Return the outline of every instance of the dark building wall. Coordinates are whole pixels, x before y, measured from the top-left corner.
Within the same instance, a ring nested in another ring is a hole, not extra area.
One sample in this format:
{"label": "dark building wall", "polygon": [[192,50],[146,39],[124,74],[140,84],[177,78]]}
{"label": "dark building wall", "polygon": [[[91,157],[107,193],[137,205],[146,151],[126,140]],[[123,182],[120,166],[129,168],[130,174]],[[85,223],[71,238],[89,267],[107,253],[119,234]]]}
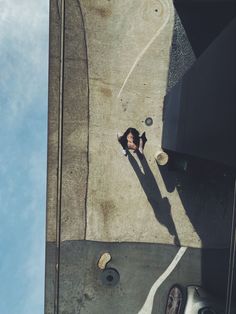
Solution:
{"label": "dark building wall", "polygon": [[174,24],[172,43],[170,53],[170,59],[168,75],[167,86],[167,93],[173,88],[194,63],[196,60],[196,58],[185,30],[183,26],[182,22],[176,10],[175,9]]}
{"label": "dark building wall", "polygon": [[177,12],[182,22],[184,28],[193,50],[197,58],[201,55],[216,38],[231,21],[235,18],[236,14],[236,2],[233,0],[174,0],[173,2]]}
{"label": "dark building wall", "polygon": [[163,136],[163,148],[182,153],[223,163],[232,166],[236,166],[236,108],[235,103],[236,99],[235,94],[235,57],[236,53],[235,36],[235,19],[226,28],[217,38],[195,63],[193,67],[187,72],[183,78],[165,97],[164,121]]}

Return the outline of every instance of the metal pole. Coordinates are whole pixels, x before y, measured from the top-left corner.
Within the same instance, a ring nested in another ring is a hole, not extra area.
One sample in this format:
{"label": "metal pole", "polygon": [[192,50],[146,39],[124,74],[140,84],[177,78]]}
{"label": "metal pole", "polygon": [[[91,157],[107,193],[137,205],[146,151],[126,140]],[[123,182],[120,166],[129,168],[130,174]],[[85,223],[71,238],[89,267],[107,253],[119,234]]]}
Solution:
{"label": "metal pole", "polygon": [[61,18],[60,41],[60,71],[59,100],[58,123],[58,160],[57,183],[57,206],[56,229],[56,260],[55,279],[54,302],[54,314],[59,314],[59,293],[60,259],[60,254],[61,232],[61,208],[62,186],[62,172],[63,138],[63,106],[64,74],[64,62],[65,30],[65,0],[61,0]]}
{"label": "metal pole", "polygon": [[225,313],[227,314],[231,314],[232,294],[233,290],[234,276],[235,270],[236,250],[236,181],[235,179],[234,196],[233,209],[232,218],[231,237],[230,247],[229,258],[228,278],[227,288],[226,309]]}

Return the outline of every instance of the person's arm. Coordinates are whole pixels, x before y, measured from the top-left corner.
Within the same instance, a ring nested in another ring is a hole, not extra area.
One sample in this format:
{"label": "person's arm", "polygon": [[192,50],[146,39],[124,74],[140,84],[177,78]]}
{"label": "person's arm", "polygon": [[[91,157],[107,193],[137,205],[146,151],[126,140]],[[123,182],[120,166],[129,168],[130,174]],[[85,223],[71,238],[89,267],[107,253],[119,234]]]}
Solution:
{"label": "person's arm", "polygon": [[146,135],[144,131],[140,137],[142,139],[143,143],[143,149],[145,145],[145,144],[147,141]]}
{"label": "person's arm", "polygon": [[142,155],[143,152],[143,141],[142,137],[140,137],[139,150]]}
{"label": "person's arm", "polygon": [[143,133],[140,137],[139,151],[142,153],[143,153],[143,151],[145,144],[147,140],[146,137],[145,132],[143,132]]}

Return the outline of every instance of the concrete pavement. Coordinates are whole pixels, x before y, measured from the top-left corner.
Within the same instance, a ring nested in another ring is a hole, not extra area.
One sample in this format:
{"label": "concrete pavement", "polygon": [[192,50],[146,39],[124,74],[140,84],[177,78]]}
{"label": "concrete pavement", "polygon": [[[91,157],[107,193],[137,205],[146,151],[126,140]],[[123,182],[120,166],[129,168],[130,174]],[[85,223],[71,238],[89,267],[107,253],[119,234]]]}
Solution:
{"label": "concrete pavement", "polygon": [[[62,11],[58,9],[62,1],[51,0],[50,36],[49,103],[48,175],[47,200],[47,245],[45,314],[58,313],[115,313],[120,314],[139,313],[154,282],[168,267],[181,246],[189,247],[172,273],[163,283],[154,297],[153,312],[163,314],[167,294],[171,285],[177,282],[183,285],[201,284],[217,295],[224,297],[222,290],[215,290],[215,278],[219,279],[221,287],[225,287],[227,267],[225,248],[229,246],[230,226],[233,195],[232,177],[226,176],[222,179],[204,176],[193,176],[171,171],[166,167],[158,167],[153,157],[161,144],[163,100],[166,93],[190,67],[195,59],[180,20],[176,14],[171,0],[150,0],[146,1],[128,0],[99,1],[89,0],[65,0],[65,25],[61,29]],[[132,152],[126,157],[122,155],[116,135],[118,131],[123,132],[130,126],[146,132],[148,141],[145,148],[145,158],[140,160]],[[113,288],[101,282],[101,272],[96,265],[100,255],[108,250],[113,258],[109,265],[120,273],[120,281]],[[144,120],[150,116],[154,124],[147,126]],[[60,40],[60,29],[64,31],[64,42]],[[210,266],[220,259],[219,268]]]}
{"label": "concrete pavement", "polygon": [[[55,238],[56,196],[57,186],[57,156],[60,145],[62,152],[62,199],[61,240],[77,240],[84,239],[102,241],[124,241],[166,243],[174,243],[177,237],[181,245],[196,247],[206,246],[211,247],[225,247],[229,236],[217,231],[229,228],[230,215],[231,183],[229,183],[229,195],[219,196],[217,184],[211,184],[212,196],[209,200],[206,193],[204,204],[195,200],[195,189],[208,190],[209,182],[194,180],[186,186],[180,187],[183,182],[178,182],[178,176],[169,172],[167,181],[173,180],[177,185],[169,190],[153,157],[161,144],[163,101],[167,86],[173,86],[178,76],[174,74],[173,63],[178,68],[175,49],[192,55],[186,47],[186,37],[178,19],[174,18],[174,9],[171,1],[150,1],[140,2],[138,7],[131,1],[97,1],[95,6],[94,1],[81,1],[79,6],[77,1],[66,2],[65,15],[65,57],[63,89],[63,124],[62,143],[58,143],[58,112],[55,106],[58,102],[57,87],[59,83],[59,70],[57,66],[60,41],[55,32],[50,35],[53,54],[50,55],[51,70],[50,75],[49,147],[48,188],[48,240],[52,242]],[[148,141],[145,148],[145,165],[140,163],[136,156],[131,153],[130,158],[124,157],[116,137],[118,131],[123,132],[130,126],[146,132]],[[197,232],[205,222],[214,219],[214,224],[211,230],[210,241],[201,240],[202,235]],[[175,41],[180,30],[184,41],[184,50],[179,43],[172,44],[172,36]],[[187,207],[180,190],[188,190],[187,198],[193,205]],[[59,31],[60,18],[55,16],[52,21]],[[147,117],[154,119],[152,126],[147,126],[144,122]],[[214,213],[206,209],[211,206],[215,197]],[[198,216],[197,226],[191,219]]]}

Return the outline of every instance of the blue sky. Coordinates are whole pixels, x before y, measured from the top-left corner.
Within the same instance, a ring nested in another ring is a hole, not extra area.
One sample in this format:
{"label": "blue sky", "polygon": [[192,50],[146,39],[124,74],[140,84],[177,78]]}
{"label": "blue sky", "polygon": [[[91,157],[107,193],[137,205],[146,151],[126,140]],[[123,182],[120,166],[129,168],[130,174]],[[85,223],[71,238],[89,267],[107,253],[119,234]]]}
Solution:
{"label": "blue sky", "polygon": [[1,145],[0,162],[0,205],[1,217],[0,240],[0,314],[36,314],[43,313],[44,291],[45,235],[46,181],[47,123],[48,56],[48,15],[49,5],[48,0],[0,0],[0,119],[0,141]]}

